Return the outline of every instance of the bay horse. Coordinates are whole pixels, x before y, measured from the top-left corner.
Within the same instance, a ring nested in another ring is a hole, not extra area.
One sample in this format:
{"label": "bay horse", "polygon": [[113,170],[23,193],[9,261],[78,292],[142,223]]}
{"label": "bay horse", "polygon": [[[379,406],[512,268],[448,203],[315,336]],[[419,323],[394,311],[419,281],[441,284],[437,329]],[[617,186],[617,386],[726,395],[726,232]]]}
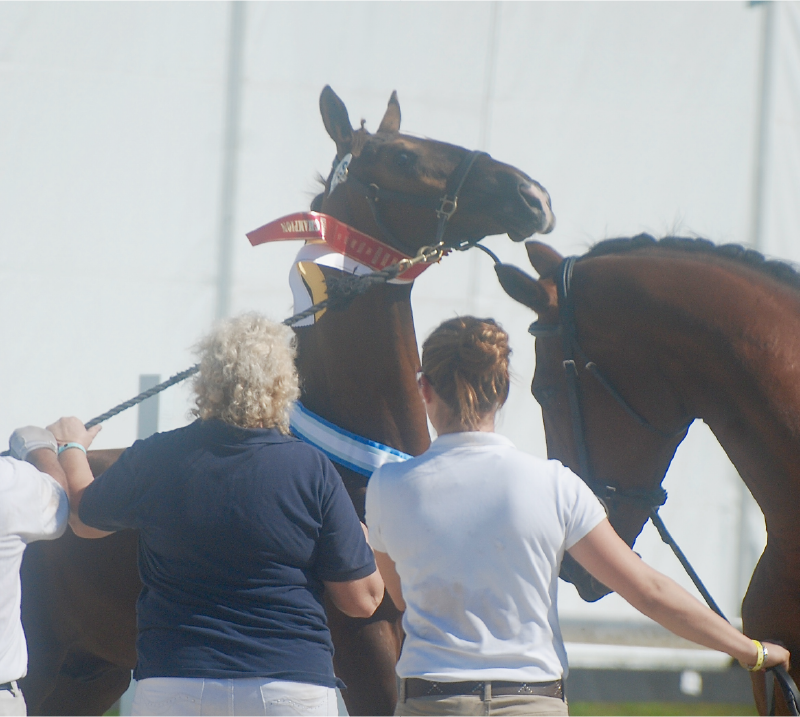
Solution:
{"label": "bay horse", "polygon": [[[546,190],[524,173],[489,157],[446,143],[400,134],[400,105],[394,92],[376,133],[352,128],[345,105],[328,86],[319,99],[325,129],[336,144],[336,165],[350,154],[346,180],[331,191],[333,172],[312,207],[409,254],[433,242],[441,222],[434,209],[449,190],[448,178],[462,172],[459,194],[446,228],[445,241],[450,247],[473,244],[488,234],[507,233],[516,241],[551,230],[555,222]],[[23,617],[30,645],[30,670],[22,685],[31,714],[103,714],[126,689],[135,663],[135,605],[140,586],[136,565],[137,534],[125,530],[99,540],[81,540],[69,532],[59,541],[34,543],[27,549],[23,569]],[[328,310],[312,325],[296,329],[303,404],[314,413],[348,431],[415,456],[429,447],[428,422],[414,381],[419,362],[410,301],[411,283],[379,285],[353,300],[345,310]],[[349,686],[342,694],[350,714],[392,714],[396,700],[395,666],[403,639],[399,614],[388,596],[371,619],[349,619],[328,603],[328,618],[336,650],[334,664],[337,675]],[[367,477],[337,464],[359,517],[363,518]],[[89,451],[93,471],[97,476],[122,453],[118,451]],[[332,286],[337,270],[321,267]]]}
{"label": "bay horse", "polygon": [[[754,572],[742,604],[743,631],[749,636],[781,643],[795,655],[800,655],[800,312],[800,275],[786,263],[765,260],[760,253],[735,245],[717,246],[707,240],[669,237],[657,241],[648,235],[600,242],[580,258],[565,261],[553,248],[539,242],[526,243],[529,260],[540,276],[537,280],[510,266],[495,267],[508,294],[539,314],[530,331],[536,336],[536,366],[531,390],[542,408],[548,453],[576,471],[607,503],[610,521],[620,536],[632,547],[654,506],[662,504],[661,482],[692,420],[700,418],[709,426],[764,513],[769,540]],[[566,565],[566,576],[585,600],[595,600],[610,592],[573,562]],[[767,710],[764,673],[752,674],[755,703],[761,715]],[[574,380],[578,386],[582,426],[576,426],[567,383]],[[563,363],[571,358],[576,362],[572,380]],[[777,709],[789,709],[777,690]],[[584,456],[576,433],[581,431],[585,437]],[[795,682],[800,678],[800,666],[789,671]]]}

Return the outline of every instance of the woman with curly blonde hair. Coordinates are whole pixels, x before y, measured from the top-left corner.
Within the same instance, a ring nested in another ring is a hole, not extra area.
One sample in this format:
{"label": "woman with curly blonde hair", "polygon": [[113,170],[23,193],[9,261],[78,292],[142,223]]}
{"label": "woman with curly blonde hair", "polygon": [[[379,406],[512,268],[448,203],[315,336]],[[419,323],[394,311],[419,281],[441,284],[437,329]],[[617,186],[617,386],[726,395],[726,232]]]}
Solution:
{"label": "woman with curly blonde hair", "polygon": [[103,474],[93,481],[85,453],[98,429],[87,430],[77,418],[63,418],[49,427],[61,447],[58,459],[66,474],[73,530],[81,537],[98,537],[132,527],[140,531],[139,564],[143,587],[137,606],[138,635],[133,714],[170,715],[229,714],[266,715],[337,715],[331,641],[323,604],[324,591],[344,613],[354,617],[370,617],[383,598],[383,585],[359,520],[337,472],[324,454],[288,434],[289,408],[299,395],[293,331],[256,314],[247,314],[222,323],[197,345],[201,368],[194,384],[197,420],[187,426],[136,442]]}
{"label": "woman with curly blonde hair", "polygon": [[298,378],[295,366],[295,335],[287,326],[274,323],[255,313],[249,313],[222,324],[213,332],[199,342],[196,349],[200,359],[200,369],[194,381],[196,405],[191,414],[203,420],[215,419],[244,428],[276,428],[286,436],[289,432],[289,407],[299,396]]}
{"label": "woman with curly blonde hair", "polygon": [[396,715],[567,715],[562,681],[567,672],[567,658],[559,628],[556,597],[561,561],[566,550],[587,570],[645,614],[681,636],[733,656],[753,670],[783,663],[788,668],[789,652],[777,645],[751,641],[665,576],[646,565],[614,532],[599,501],[577,475],[556,461],[545,461],[517,450],[509,440],[494,433],[496,414],[508,397],[510,349],[506,332],[492,320],[464,316],[442,323],[424,343],[419,388],[431,422],[439,435],[427,452],[404,463],[385,464],[372,475],[366,496],[366,515],[378,565],[395,605],[404,612],[403,625],[406,635],[396,673],[401,679]]}

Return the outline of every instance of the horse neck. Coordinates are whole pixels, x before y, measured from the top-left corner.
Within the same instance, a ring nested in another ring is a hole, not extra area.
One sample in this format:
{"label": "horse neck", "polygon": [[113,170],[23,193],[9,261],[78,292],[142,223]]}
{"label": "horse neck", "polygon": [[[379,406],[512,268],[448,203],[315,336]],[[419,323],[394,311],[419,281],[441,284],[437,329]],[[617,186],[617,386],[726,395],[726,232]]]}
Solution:
{"label": "horse neck", "polygon": [[[410,299],[411,285],[384,284],[372,287],[343,310],[329,310],[313,326],[298,329],[298,366],[302,387],[301,399],[308,408],[340,427],[416,456],[428,448],[430,441],[425,411],[417,390],[416,373],[419,367],[419,358]],[[325,203],[323,211],[345,222],[353,221],[346,207]]]}
{"label": "horse neck", "polygon": [[[800,432],[800,295],[796,290],[752,268],[715,255],[689,255],[662,251],[657,254],[658,261],[649,261],[644,254],[600,257],[597,262],[587,262],[589,292],[582,304],[587,307],[585,331],[593,337],[586,343],[606,355],[609,351],[618,363],[615,376],[638,376],[637,389],[651,412],[662,404],[666,415],[701,418],[711,429],[769,519],[792,524],[795,518],[788,496],[800,494],[800,468],[795,458]],[[598,354],[597,363],[606,368]]]}

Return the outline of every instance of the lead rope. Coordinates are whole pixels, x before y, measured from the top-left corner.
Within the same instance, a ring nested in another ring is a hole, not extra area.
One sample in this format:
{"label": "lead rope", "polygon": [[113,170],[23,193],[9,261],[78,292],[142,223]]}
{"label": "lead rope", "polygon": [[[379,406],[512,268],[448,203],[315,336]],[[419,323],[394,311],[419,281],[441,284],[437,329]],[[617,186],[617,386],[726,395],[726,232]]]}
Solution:
{"label": "lead rope", "polygon": [[[321,310],[327,308],[340,308],[348,303],[356,296],[366,291],[374,285],[388,282],[419,263],[431,263],[437,261],[443,256],[445,249],[443,241],[435,245],[420,248],[414,258],[401,260],[381,270],[353,277],[346,296],[338,296],[330,297],[286,319],[282,323],[288,326],[292,326]],[[85,424],[87,429],[107,420],[197,373],[201,366],[197,364],[183,371],[92,419]]]}
{"label": "lead rope", "polygon": [[[657,530],[663,542],[669,546],[710,608],[717,614],[728,622],[730,622],[714,600],[683,552],[672,537],[659,515],[657,507],[652,507],[650,513],[650,518]],[[767,670],[772,673],[780,686],[788,706],[792,715],[800,715],[800,693],[794,681],[782,665],[778,665]],[[774,684],[771,689],[766,684],[767,714],[775,715]]]}

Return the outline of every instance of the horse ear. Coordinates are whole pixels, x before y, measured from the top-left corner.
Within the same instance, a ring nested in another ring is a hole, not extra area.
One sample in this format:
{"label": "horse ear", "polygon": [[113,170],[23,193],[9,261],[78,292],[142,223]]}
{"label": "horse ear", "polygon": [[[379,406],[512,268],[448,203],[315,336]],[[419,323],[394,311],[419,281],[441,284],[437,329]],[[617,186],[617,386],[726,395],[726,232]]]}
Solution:
{"label": "horse ear", "polygon": [[399,131],[401,119],[400,107],[396,91],[393,91],[388,104],[386,112],[377,131],[379,133],[395,133]]}
{"label": "horse ear", "polygon": [[494,268],[501,286],[510,297],[539,313],[550,306],[550,296],[540,282],[513,265],[498,263]]}
{"label": "horse ear", "polygon": [[320,96],[320,110],[326,130],[337,146],[337,156],[341,158],[347,154],[352,144],[353,132],[346,106],[327,84],[323,89]]}
{"label": "horse ear", "polygon": [[525,244],[529,259],[531,264],[542,278],[552,275],[563,261],[563,257],[556,251],[548,245],[538,241],[530,241]]}

